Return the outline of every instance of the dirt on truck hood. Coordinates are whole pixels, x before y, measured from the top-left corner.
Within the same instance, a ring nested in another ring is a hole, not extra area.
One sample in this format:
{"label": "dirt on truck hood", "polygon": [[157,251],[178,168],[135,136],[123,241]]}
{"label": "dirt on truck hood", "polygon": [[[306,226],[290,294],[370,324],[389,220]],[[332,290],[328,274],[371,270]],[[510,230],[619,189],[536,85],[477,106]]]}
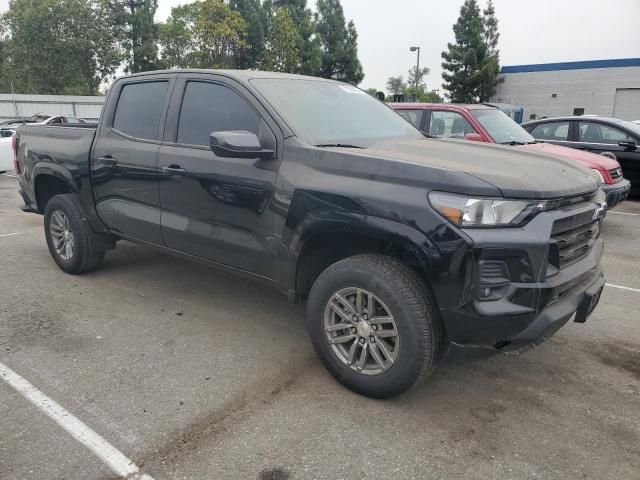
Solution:
{"label": "dirt on truck hood", "polygon": [[394,139],[375,143],[362,152],[368,155],[376,156],[439,168],[461,171],[480,179],[498,188],[505,197],[543,199],[577,195],[593,191],[598,188],[598,182],[591,171],[573,161],[534,151],[526,151],[512,147],[454,140],[436,139],[398,140]]}

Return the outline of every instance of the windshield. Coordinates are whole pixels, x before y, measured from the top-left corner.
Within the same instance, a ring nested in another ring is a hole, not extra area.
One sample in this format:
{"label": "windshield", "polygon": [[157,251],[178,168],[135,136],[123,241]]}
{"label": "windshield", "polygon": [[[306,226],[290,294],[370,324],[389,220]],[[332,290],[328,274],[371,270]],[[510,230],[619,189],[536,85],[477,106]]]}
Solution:
{"label": "windshield", "polygon": [[472,114],[490,135],[496,143],[503,144],[513,143],[518,144],[534,143],[535,139],[524,129],[501,111],[497,109],[481,109],[475,110],[471,109]]}
{"label": "windshield", "polygon": [[282,116],[292,130],[305,141],[313,145],[334,145],[339,144],[365,147],[383,138],[425,138],[412,125],[388,107],[362,90],[350,85],[321,80],[287,79],[253,79],[252,83],[266,99]]}
{"label": "windshield", "polygon": [[636,135],[640,136],[640,124],[638,124],[634,122],[623,120],[619,120],[618,123],[622,126],[629,130]]}

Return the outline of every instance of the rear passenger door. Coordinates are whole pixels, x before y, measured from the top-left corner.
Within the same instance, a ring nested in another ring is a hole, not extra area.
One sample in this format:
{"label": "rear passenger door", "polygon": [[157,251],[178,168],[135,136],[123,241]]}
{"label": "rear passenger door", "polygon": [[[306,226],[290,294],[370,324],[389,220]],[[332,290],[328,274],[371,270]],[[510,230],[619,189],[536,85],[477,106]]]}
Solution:
{"label": "rear passenger door", "polygon": [[278,127],[255,98],[240,85],[230,80],[210,74],[182,74],[171,102],[164,143],[159,152],[159,167],[164,173],[160,182],[160,199],[162,207],[162,233],[166,247],[266,277],[272,278],[275,257],[273,253],[274,212],[270,209],[279,162],[277,158],[268,160],[219,157],[209,147],[209,134],[214,131],[246,130],[257,134],[264,148],[276,150]]}
{"label": "rear passenger door", "polygon": [[111,94],[115,99],[106,106],[92,153],[91,171],[97,212],[102,221],[111,229],[125,236],[157,244],[162,244],[160,225],[160,202],[159,198],[157,156],[164,125],[166,107],[176,75],[154,75],[147,80],[143,77],[116,83],[112,88]]}

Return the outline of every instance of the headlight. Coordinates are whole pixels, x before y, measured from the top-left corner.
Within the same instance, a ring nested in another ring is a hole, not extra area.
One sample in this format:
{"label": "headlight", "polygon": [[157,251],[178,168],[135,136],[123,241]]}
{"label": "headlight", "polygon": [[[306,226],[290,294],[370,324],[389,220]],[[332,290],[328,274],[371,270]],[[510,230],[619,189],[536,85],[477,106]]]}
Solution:
{"label": "headlight", "polygon": [[597,178],[599,184],[605,184],[605,182],[604,178],[602,174],[599,170],[594,169],[590,170],[595,174],[594,177]]}
{"label": "headlight", "polygon": [[460,195],[438,192],[430,192],[428,196],[431,206],[449,221],[461,227],[486,227],[509,226],[513,227],[521,225],[532,216],[546,208],[546,202],[542,201],[511,200],[484,198],[472,198]]}

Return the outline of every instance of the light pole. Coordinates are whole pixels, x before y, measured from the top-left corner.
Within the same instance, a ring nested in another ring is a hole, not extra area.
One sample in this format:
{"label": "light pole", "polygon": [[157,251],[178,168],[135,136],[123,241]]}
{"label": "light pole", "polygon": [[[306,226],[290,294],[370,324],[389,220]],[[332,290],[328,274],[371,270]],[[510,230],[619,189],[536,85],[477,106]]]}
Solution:
{"label": "light pole", "polygon": [[420,51],[420,47],[418,46],[413,46],[409,48],[411,52],[416,52],[417,50],[417,61],[415,75],[415,99],[417,102],[418,98],[418,93],[419,75],[419,71]]}

